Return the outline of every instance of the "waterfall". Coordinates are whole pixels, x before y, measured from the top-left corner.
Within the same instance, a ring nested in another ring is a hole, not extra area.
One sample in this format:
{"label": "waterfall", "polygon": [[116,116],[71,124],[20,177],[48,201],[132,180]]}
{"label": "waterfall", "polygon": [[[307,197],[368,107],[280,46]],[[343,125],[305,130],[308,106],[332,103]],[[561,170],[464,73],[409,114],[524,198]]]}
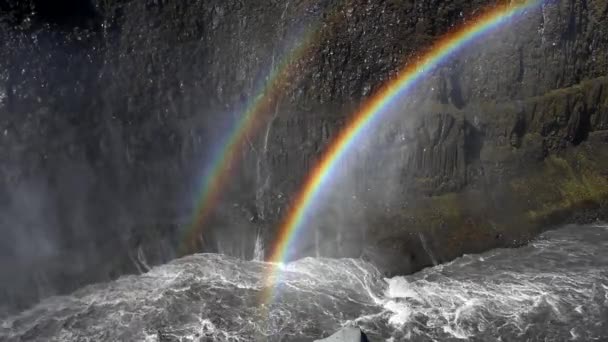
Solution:
{"label": "waterfall", "polygon": [[134,256],[129,250],[129,257],[134,265],[137,269],[140,274],[146,273],[146,272],[150,271],[151,267],[149,265],[147,261],[143,250],[141,246],[138,246]]}
{"label": "waterfall", "polygon": [[146,272],[148,272],[151,268],[148,263],[145,256],[144,252],[141,246],[139,246],[137,250],[137,258],[141,265],[142,265]]}
{"label": "waterfall", "polygon": [[430,249],[424,236],[420,231],[418,234],[422,245],[424,249],[431,259],[433,265],[438,265],[438,263],[435,257]]}
{"label": "waterfall", "polygon": [[337,249],[337,255],[339,256],[343,255],[343,233],[341,228],[339,228],[337,234],[336,238],[337,246],[336,251]]}
{"label": "waterfall", "polygon": [[230,254],[227,254],[225,249],[224,246],[224,244],[220,241],[222,240],[217,238],[215,239],[216,245],[216,250],[218,254],[228,255]]}
{"label": "waterfall", "polygon": [[258,232],[255,242],[253,256],[252,260],[255,261],[264,261],[265,253],[263,241],[260,232]]}
{"label": "waterfall", "polygon": [[318,259],[321,256],[320,251],[320,235],[318,227],[316,230],[315,228],[315,255]]}
{"label": "waterfall", "polygon": [[539,35],[540,33],[541,39],[541,43],[544,44],[546,43],[545,30],[545,28],[549,19],[548,19],[546,11],[545,4],[541,4],[542,21],[539,29],[538,30]]}
{"label": "waterfall", "polygon": [[269,186],[270,180],[270,174],[265,163],[268,150],[268,144],[271,128],[278,114],[278,103],[272,118],[267,124],[261,152],[257,154],[256,180],[257,186],[255,203],[257,214],[260,219],[264,219],[265,213],[265,204],[264,202],[265,194]]}

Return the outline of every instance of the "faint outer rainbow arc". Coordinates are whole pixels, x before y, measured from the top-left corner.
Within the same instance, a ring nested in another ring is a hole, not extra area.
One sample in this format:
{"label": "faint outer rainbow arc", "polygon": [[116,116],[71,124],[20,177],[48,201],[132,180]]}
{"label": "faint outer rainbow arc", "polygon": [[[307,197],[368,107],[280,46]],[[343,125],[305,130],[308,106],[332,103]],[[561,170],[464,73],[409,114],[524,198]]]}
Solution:
{"label": "faint outer rainbow arc", "polygon": [[[303,38],[271,73],[268,77],[265,85],[255,98],[222,144],[220,149],[215,154],[203,181],[201,194],[196,202],[194,215],[180,243],[178,251],[180,255],[185,255],[196,251],[196,242],[201,233],[205,222],[213,212],[222,190],[230,177],[230,169],[237,161],[238,152],[248,136],[261,125],[260,120],[261,115],[272,111],[280,94],[289,81],[293,72],[310,48],[314,47],[314,43],[318,42],[324,29],[327,25],[318,24],[306,31]],[[324,22],[331,22],[339,12],[335,7]]]}
{"label": "faint outer rainbow arc", "polygon": [[515,4],[508,4],[502,3],[488,9],[482,14],[446,34],[434,44],[423,54],[404,68],[397,77],[382,88],[369,100],[362,107],[346,127],[330,145],[318,163],[314,166],[294,202],[281,227],[269,261],[273,263],[270,273],[266,275],[267,286],[263,294],[263,302],[268,303],[273,299],[280,271],[280,265],[289,259],[289,253],[298,235],[303,229],[307,213],[324,185],[331,177],[341,157],[345,155],[351,145],[373,122],[393,101],[403,95],[423,77],[438,66],[450,56],[485,33],[491,31],[526,11],[542,4],[543,0],[525,0]]}
{"label": "faint outer rainbow arc", "polygon": [[212,213],[224,187],[231,175],[230,170],[237,159],[238,154],[248,135],[261,125],[259,121],[261,114],[270,111],[275,103],[277,92],[287,81],[294,60],[299,59],[304,53],[308,44],[304,43],[299,45],[270,75],[263,89],[256,97],[246,111],[224,143],[219,146],[223,146],[215,155],[210,169],[204,179],[202,194],[197,202],[195,215],[180,248],[180,253],[185,254],[194,252],[196,240],[202,230],[204,223]]}

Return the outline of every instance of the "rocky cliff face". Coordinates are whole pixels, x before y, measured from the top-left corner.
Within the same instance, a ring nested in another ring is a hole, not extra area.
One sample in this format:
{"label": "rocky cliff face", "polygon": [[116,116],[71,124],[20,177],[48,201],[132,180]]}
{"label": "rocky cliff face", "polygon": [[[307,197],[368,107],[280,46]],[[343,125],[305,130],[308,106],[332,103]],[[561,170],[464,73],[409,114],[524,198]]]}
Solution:
{"label": "rocky cliff face", "polygon": [[[280,89],[272,92],[270,110],[259,113],[258,128],[249,134],[213,217],[207,223],[199,250],[225,252],[250,259],[255,237],[259,230],[268,244],[310,168],[359,106],[433,41],[492,1],[334,1],[312,0],[272,1],[101,1],[67,3],[62,12],[34,0],[2,7],[0,18],[0,219],[2,260],[0,297],[7,307],[19,307],[50,294],[69,291],[81,285],[139,271],[174,258],[191,215],[203,171],[230,126],[241,117],[274,70],[288,64]],[[339,184],[302,241],[297,255],[360,256],[372,259],[389,273],[404,273],[466,253],[519,244],[551,224],[576,219],[587,220],[602,216],[606,209],[608,155],[608,6],[604,1],[551,1],[451,58],[412,91],[411,100],[398,105],[385,124],[362,145],[347,165],[344,184]],[[314,36],[299,55],[290,53],[309,36]]]}

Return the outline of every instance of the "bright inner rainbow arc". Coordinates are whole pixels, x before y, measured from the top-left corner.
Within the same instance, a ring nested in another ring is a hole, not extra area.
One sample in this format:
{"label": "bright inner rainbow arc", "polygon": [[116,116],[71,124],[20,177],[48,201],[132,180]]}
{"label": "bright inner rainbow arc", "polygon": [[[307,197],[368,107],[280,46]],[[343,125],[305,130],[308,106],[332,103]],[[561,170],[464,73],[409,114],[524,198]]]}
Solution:
{"label": "bright inner rainbow arc", "polygon": [[429,50],[415,61],[410,63],[396,78],[381,89],[366,103],[329,147],[318,164],[311,171],[305,183],[293,204],[281,227],[269,261],[275,263],[267,277],[269,292],[264,294],[264,303],[272,300],[275,287],[277,283],[281,264],[289,259],[289,255],[298,235],[303,229],[306,217],[312,205],[324,186],[332,176],[340,160],[366,129],[370,127],[392,102],[402,96],[427,74],[438,66],[449,57],[480,36],[507,23],[512,19],[542,4],[543,0],[527,0],[514,4],[499,5],[490,9],[448,34],[431,46]]}

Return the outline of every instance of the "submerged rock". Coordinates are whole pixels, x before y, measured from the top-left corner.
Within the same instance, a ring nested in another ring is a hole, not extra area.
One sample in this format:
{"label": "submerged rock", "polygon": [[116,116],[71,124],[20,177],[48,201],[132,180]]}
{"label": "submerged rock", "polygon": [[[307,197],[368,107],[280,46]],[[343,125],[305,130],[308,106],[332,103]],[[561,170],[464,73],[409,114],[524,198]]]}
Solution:
{"label": "submerged rock", "polygon": [[356,327],[345,327],[329,337],[320,340],[316,340],[316,342],[368,342],[367,336],[365,334],[360,328]]}

